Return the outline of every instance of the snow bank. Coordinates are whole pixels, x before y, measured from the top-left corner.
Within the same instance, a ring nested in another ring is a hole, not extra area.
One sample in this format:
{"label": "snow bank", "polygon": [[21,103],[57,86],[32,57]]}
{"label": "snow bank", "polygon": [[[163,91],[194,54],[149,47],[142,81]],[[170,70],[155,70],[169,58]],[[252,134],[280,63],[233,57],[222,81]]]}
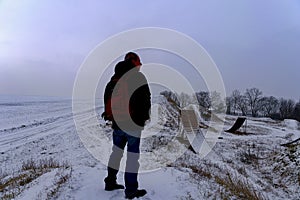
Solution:
{"label": "snow bank", "polygon": [[288,129],[297,130],[298,130],[299,126],[299,122],[297,120],[289,119],[285,119],[283,122],[283,123]]}

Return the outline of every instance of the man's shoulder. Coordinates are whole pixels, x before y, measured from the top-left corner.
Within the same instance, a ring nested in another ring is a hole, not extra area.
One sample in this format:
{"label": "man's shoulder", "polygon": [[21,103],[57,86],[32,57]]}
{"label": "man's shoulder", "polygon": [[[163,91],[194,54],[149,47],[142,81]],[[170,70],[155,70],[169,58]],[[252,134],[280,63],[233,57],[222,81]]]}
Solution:
{"label": "man's shoulder", "polygon": [[147,85],[148,83],[148,82],[145,75],[141,72],[137,72],[134,76],[133,80],[131,81],[133,81],[135,85],[141,85],[139,86],[143,85]]}
{"label": "man's shoulder", "polygon": [[135,76],[137,79],[146,81],[147,80],[146,77],[142,72],[138,71]]}

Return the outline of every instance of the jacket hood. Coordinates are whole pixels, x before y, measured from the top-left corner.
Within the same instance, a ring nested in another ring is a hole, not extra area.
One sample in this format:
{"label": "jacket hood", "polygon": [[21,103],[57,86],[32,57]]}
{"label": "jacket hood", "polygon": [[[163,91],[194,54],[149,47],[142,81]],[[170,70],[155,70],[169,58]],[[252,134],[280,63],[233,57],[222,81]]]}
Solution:
{"label": "jacket hood", "polygon": [[115,75],[120,78],[122,76],[127,72],[135,67],[130,61],[120,61],[116,66],[114,70],[115,71]]}

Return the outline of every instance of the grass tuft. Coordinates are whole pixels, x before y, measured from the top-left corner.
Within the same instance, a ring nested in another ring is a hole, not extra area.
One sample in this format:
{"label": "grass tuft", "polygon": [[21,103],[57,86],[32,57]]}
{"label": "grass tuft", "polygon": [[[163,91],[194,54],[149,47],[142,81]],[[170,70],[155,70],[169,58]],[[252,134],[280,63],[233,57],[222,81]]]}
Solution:
{"label": "grass tuft", "polygon": [[[1,178],[0,185],[0,199],[6,200],[11,199],[13,199],[19,195],[26,187],[26,186],[39,177],[44,174],[51,171],[51,170],[59,168],[64,169],[66,169],[70,167],[66,162],[61,163],[57,161],[56,161],[52,158],[48,158],[50,159],[43,159],[36,161],[32,159],[26,161],[22,163],[21,169],[13,175],[9,176],[5,173],[1,172],[0,174]],[[64,177],[57,183],[61,185],[63,182],[67,181],[67,177]]]}
{"label": "grass tuft", "polygon": [[250,185],[248,181],[241,179],[240,179],[236,176],[237,177],[233,177],[230,173],[227,173],[225,177],[215,176],[215,181],[220,185],[224,187],[230,194],[239,198],[240,199],[245,199],[258,200],[262,200],[266,199],[263,195],[262,193],[258,192]]}

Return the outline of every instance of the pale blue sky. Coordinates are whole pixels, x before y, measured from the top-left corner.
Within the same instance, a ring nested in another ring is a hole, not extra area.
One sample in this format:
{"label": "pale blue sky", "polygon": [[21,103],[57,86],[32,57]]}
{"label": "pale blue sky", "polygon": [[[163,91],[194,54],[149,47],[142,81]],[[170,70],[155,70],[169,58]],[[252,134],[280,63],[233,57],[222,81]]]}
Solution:
{"label": "pale blue sky", "polygon": [[[59,96],[71,96],[74,80],[78,69],[83,60],[94,47],[108,37],[125,30],[141,27],[158,27],[174,29],[193,38],[207,50],[217,65],[222,75],[228,95],[234,88],[243,91],[247,88],[256,87],[262,90],[265,95],[271,95],[299,100],[300,96],[299,86],[300,58],[300,0],[249,0],[171,1],[108,1],[86,0],[0,0],[0,94],[50,95]],[[152,62],[151,57],[145,55],[144,62]]]}

